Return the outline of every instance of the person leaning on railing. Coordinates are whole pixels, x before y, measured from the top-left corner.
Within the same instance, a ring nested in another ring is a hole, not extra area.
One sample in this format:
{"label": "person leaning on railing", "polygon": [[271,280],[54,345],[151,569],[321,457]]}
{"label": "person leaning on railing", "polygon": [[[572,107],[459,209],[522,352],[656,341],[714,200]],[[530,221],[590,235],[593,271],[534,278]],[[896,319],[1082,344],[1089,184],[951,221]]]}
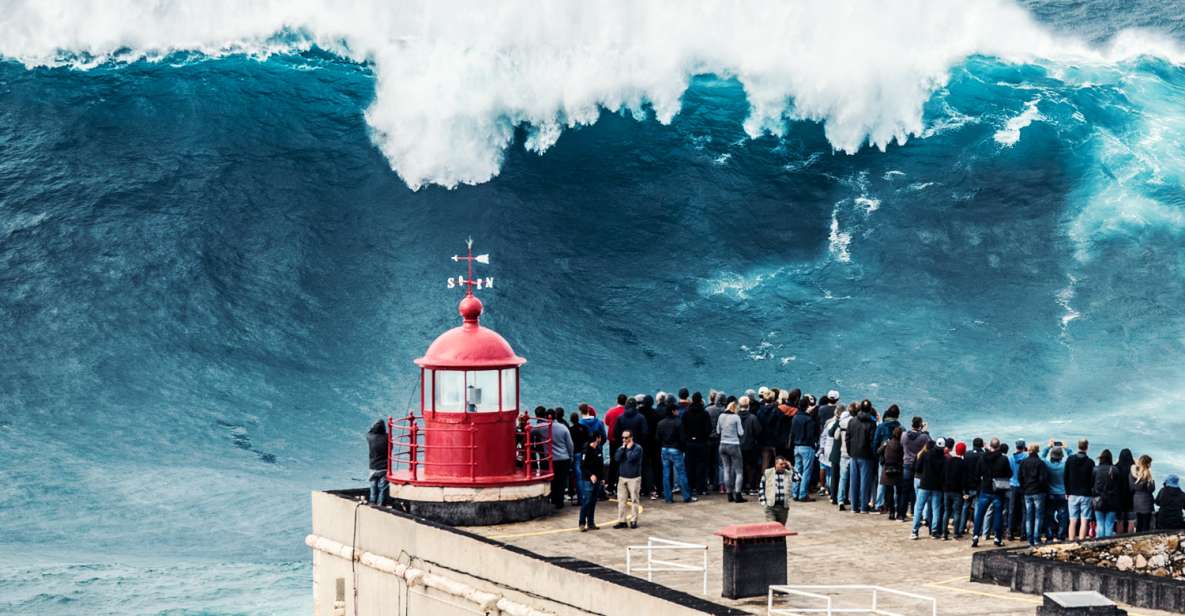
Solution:
{"label": "person leaning on railing", "polygon": [[370,490],[368,498],[368,503],[381,505],[385,502],[388,486],[387,478],[388,462],[388,441],[385,421],[380,419],[374,423],[366,435],[369,452],[369,476]]}

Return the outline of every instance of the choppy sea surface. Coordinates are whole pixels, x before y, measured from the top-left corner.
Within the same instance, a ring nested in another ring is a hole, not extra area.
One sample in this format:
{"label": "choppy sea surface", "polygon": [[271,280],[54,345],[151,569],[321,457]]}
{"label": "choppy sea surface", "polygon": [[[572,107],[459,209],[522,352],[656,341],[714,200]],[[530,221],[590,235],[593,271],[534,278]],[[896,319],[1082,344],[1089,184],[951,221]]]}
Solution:
{"label": "choppy sea surface", "polygon": [[945,435],[1077,438],[1152,454],[1157,475],[1184,468],[1185,276],[1185,5],[1169,2],[901,2],[888,9],[858,3],[589,5],[263,2],[159,3],[122,0],[109,3],[0,2],[0,382],[0,612],[20,614],[294,614],[311,609],[308,491],[362,484],[366,462],[363,432],[373,419],[405,409],[417,376],[410,361],[456,319],[457,292],[444,285],[467,236],[492,257],[484,320],[525,355],[524,403],[605,408],[618,391],[787,385],[898,404]]}

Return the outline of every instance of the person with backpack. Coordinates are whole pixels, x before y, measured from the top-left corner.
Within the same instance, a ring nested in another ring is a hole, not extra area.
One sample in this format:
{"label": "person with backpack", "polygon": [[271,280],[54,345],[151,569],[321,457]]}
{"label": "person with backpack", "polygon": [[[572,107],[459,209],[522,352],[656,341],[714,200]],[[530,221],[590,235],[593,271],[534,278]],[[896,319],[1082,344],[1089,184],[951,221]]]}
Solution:
{"label": "person with backpack", "polygon": [[1117,515],[1122,508],[1122,496],[1119,486],[1121,479],[1126,486],[1127,479],[1121,475],[1114,463],[1110,449],[1104,449],[1100,454],[1094,472],[1093,497],[1093,506],[1096,525],[1096,538],[1107,538],[1115,535],[1115,530]]}
{"label": "person with backpack", "polygon": [[880,485],[884,490],[884,504],[890,520],[896,520],[899,514],[904,519],[905,511],[898,511],[901,506],[898,502],[903,476],[903,449],[900,439],[903,430],[899,426],[894,428],[888,437],[882,441],[877,451],[881,461]]}
{"label": "person with backpack", "polygon": [[1010,482],[1012,475],[1011,466],[1003,451],[999,438],[991,438],[987,452],[980,458],[978,475],[981,477],[980,492],[975,511],[973,530],[972,547],[978,547],[979,541],[982,535],[984,516],[989,506],[992,511],[992,523],[994,534],[994,546],[1003,547],[1003,510],[1004,502],[1011,488]]}

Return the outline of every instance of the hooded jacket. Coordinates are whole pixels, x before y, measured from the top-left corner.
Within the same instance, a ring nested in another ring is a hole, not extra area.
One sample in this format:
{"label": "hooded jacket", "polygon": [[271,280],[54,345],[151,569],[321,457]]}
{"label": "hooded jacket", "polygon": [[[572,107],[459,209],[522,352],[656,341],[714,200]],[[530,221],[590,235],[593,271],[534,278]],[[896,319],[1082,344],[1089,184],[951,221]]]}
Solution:
{"label": "hooded jacket", "polygon": [[944,450],[931,445],[918,455],[915,460],[915,469],[920,478],[920,489],[936,491],[941,491],[943,487],[946,459]]}
{"label": "hooded jacket", "polygon": [[790,445],[794,447],[805,446],[814,448],[818,442],[820,434],[820,427],[815,416],[813,411],[805,411],[807,412],[796,413],[790,421]]}
{"label": "hooded jacket", "polygon": [[645,442],[648,431],[647,421],[637,409],[631,406],[626,408],[625,412],[621,416],[615,423],[613,436],[615,441],[620,443],[624,431],[629,430],[633,436],[635,443]]}
{"label": "hooded jacket", "polygon": [[601,434],[603,440],[607,440],[608,436],[607,429],[605,425],[600,419],[595,416],[587,416],[581,418],[579,423],[585,427],[589,436],[590,441],[595,434]]}
{"label": "hooded jacket", "polygon": [[759,407],[757,413],[757,417],[761,424],[761,433],[759,439],[759,444],[764,447],[785,447],[785,441],[778,442],[778,436],[782,429],[781,425],[784,418],[783,414],[778,411],[776,403],[772,402],[762,402]]}
{"label": "hooded jacket", "polygon": [[881,485],[890,485],[894,486],[898,484],[902,475],[903,469],[903,447],[900,440],[890,439],[883,442],[877,453],[880,455],[883,461],[883,469],[880,480]]}
{"label": "hooded jacket", "polygon": [[378,420],[372,426],[366,435],[369,453],[369,470],[376,471],[384,471],[388,470],[387,454],[388,454],[388,442],[386,430],[386,425],[384,421]]}
{"label": "hooded jacket", "polygon": [[995,494],[1002,497],[1006,494],[1008,490],[993,490],[993,479],[1010,479],[1012,475],[1012,470],[1007,458],[998,451],[987,451],[980,460],[979,469],[979,474],[981,478],[980,491],[984,494]]}
{"label": "hooded jacket", "polygon": [[1174,486],[1164,486],[1156,496],[1156,504],[1159,508],[1157,515],[1157,529],[1172,529],[1177,530],[1185,528],[1185,517],[1183,517],[1183,509],[1185,509],[1185,492]]}
{"label": "hooded jacket", "polygon": [[981,481],[980,470],[981,472],[980,464],[985,452],[982,448],[978,448],[967,451],[964,457],[964,483],[965,489],[969,492],[977,492],[980,488]]}
{"label": "hooded jacket", "polygon": [[875,432],[877,427],[875,422],[867,411],[861,410],[848,424],[845,437],[849,457],[856,459],[873,459],[875,451],[873,444]]}
{"label": "hooded jacket", "polygon": [[1065,462],[1064,481],[1066,494],[1073,496],[1084,496],[1089,497],[1093,495],[1094,471],[1095,463],[1086,453],[1079,451],[1069,457]]}
{"label": "hooded jacket", "polygon": [[710,417],[702,404],[692,402],[680,417],[683,427],[685,439],[688,443],[707,444],[713,429]]}
{"label": "hooded jacket", "polygon": [[924,448],[926,444],[931,442],[930,435],[926,432],[922,431],[910,430],[901,436],[904,452],[904,463],[906,468],[911,468],[916,460],[917,454]]}

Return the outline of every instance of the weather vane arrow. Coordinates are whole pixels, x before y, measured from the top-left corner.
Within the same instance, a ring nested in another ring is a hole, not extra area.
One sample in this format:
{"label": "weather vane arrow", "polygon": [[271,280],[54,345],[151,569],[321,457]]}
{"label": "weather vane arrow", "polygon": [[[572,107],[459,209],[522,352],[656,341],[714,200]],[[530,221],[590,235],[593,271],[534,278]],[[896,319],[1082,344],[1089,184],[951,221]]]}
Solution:
{"label": "weather vane arrow", "polygon": [[467,274],[463,276],[449,277],[447,283],[449,289],[459,286],[466,286],[466,295],[473,295],[474,286],[478,289],[491,288],[494,282],[494,277],[474,278],[473,269],[474,262],[488,266],[490,257],[489,253],[474,255],[472,250],[473,242],[471,237],[466,240],[467,252],[466,256],[456,255],[451,256],[453,262],[466,261],[468,266]]}

